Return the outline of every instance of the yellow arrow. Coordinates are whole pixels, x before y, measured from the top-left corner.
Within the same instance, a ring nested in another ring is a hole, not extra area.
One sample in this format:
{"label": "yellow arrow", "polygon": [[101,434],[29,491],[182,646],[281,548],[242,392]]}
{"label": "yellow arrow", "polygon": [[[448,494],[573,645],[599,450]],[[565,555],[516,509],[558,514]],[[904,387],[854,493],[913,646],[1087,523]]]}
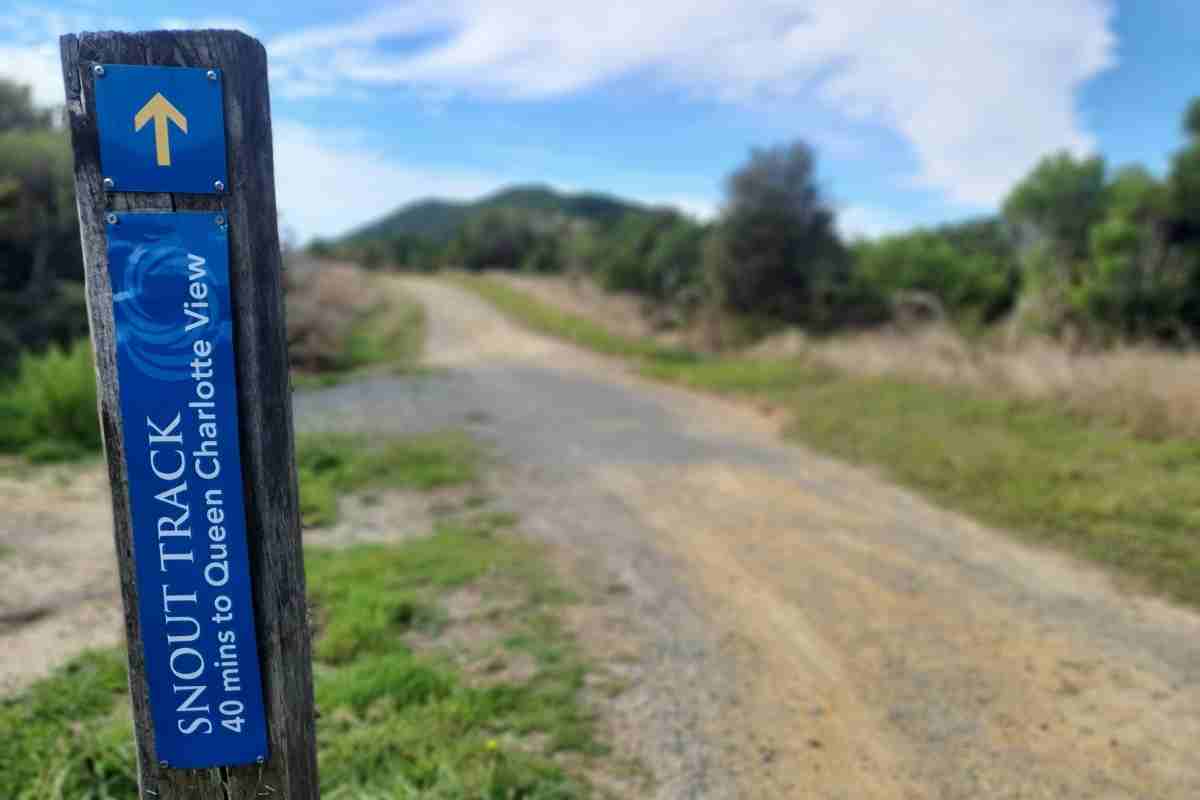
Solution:
{"label": "yellow arrow", "polygon": [[157,166],[171,166],[169,141],[168,120],[174,123],[185,135],[188,131],[187,118],[160,93],[156,93],[137,113],[134,119],[135,132],[139,131],[153,118],[155,125],[155,138]]}

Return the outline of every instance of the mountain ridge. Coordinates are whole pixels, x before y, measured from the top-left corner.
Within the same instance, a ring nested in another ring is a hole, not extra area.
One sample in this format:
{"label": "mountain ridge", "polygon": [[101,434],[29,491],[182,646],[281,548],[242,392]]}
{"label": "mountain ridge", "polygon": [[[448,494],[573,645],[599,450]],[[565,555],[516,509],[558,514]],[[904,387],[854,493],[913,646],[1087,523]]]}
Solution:
{"label": "mountain ridge", "polygon": [[408,203],[340,237],[337,242],[347,244],[361,244],[373,241],[384,241],[406,236],[423,238],[441,242],[448,240],[458,228],[474,215],[493,208],[511,208],[543,213],[560,213],[567,216],[588,219],[603,225],[612,224],[631,211],[646,211],[649,207],[642,203],[599,192],[561,192],[545,184],[531,183],[505,187],[474,200],[456,201],[430,197]]}

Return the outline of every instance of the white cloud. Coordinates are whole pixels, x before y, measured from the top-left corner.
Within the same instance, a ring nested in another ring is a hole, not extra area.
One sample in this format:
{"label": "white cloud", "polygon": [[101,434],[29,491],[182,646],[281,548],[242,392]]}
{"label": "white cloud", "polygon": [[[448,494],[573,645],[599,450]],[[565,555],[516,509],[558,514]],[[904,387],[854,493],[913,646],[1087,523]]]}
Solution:
{"label": "white cloud", "polygon": [[34,103],[44,107],[64,104],[64,92],[58,38],[62,34],[87,30],[128,29],[128,23],[120,18],[95,14],[86,10],[71,10],[53,11],[31,5],[19,5],[0,16],[0,77],[31,86]]}
{"label": "white cloud", "polygon": [[44,107],[63,104],[64,98],[61,63],[57,41],[51,43],[28,45],[8,45],[0,43],[0,77],[31,86],[33,100],[36,105]]}
{"label": "white cloud", "polygon": [[872,239],[912,228],[912,222],[887,209],[862,205],[850,205],[837,210],[837,228],[842,237],[848,240],[865,238]]}
{"label": "white cloud", "polygon": [[503,176],[449,169],[440,170],[398,162],[365,144],[361,136],[353,131],[323,130],[288,120],[276,120],[273,126],[277,203],[282,227],[294,229],[302,240],[317,236],[338,235],[368,220],[384,215],[403,203],[432,196],[454,199],[472,198],[497,188],[506,182]]}
{"label": "white cloud", "polygon": [[713,198],[693,195],[667,195],[669,196],[637,198],[643,203],[653,206],[668,206],[676,209],[702,222],[712,221],[719,212],[719,202]]}
{"label": "white cloud", "polygon": [[[908,141],[919,163],[915,184],[941,189],[951,200],[970,205],[992,205],[1039,156],[1057,147],[1086,150],[1093,146],[1074,109],[1074,90],[1113,63],[1112,0],[1013,0],[1003,3],[957,0],[712,0],[701,7],[689,0],[661,0],[655,3],[598,3],[566,5],[559,0],[511,0],[501,6],[487,0],[416,0],[335,26],[305,29],[270,42],[274,74],[285,94],[330,94],[348,86],[407,85],[448,89],[509,100],[534,100],[568,94],[621,77],[637,76],[729,102],[765,102],[786,116],[788,103],[813,93],[849,119],[885,125]],[[425,43],[399,54],[392,45],[406,37]]]}
{"label": "white cloud", "polygon": [[160,19],[157,24],[161,29],[170,30],[203,30],[207,29],[224,30],[237,30],[252,35],[255,29],[246,19],[235,17],[214,16],[192,19],[173,17]]}

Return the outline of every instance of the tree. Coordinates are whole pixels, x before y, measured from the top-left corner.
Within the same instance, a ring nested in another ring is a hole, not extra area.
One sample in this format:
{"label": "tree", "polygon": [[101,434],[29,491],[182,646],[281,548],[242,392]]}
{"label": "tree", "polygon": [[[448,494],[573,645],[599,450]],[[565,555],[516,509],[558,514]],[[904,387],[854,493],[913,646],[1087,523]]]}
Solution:
{"label": "tree", "polygon": [[1017,233],[1019,242],[1027,248],[1041,244],[1048,245],[1054,254],[1069,270],[1074,264],[1088,255],[1089,229],[1104,216],[1106,197],[1104,158],[1098,156],[1078,160],[1065,150],[1043,159],[1028,176],[1015,186],[1004,203],[1004,216]]}
{"label": "tree", "polygon": [[[75,204],[70,150],[64,135],[57,130],[13,130],[0,134],[0,328],[0,340],[18,341],[23,348],[40,349],[53,341],[65,346],[88,330],[82,288],[82,266]],[[0,373],[15,365],[17,351],[7,347],[0,349]]]}
{"label": "tree", "polygon": [[718,302],[736,312],[758,314],[796,323],[824,326],[833,322],[849,274],[847,254],[834,229],[835,212],[827,205],[817,184],[813,149],[803,142],[751,152],[750,161],[727,178],[727,203],[710,245],[705,248],[705,270]]}
{"label": "tree", "polygon": [[489,208],[469,219],[447,248],[447,260],[451,265],[474,271],[489,269],[517,270],[530,254],[538,237],[538,233],[528,212],[507,208]]}
{"label": "tree", "polygon": [[866,284],[893,298],[900,292],[917,292],[934,297],[951,317],[964,322],[992,322],[1008,310],[1014,302],[1017,283],[1014,267],[1007,254],[988,240],[984,223],[968,223],[970,227],[956,226],[892,235],[873,241],[862,242],[855,246],[855,267],[857,276]]}
{"label": "tree", "polygon": [[30,130],[48,128],[51,123],[51,111],[36,109],[33,103],[31,88],[0,78],[0,133],[15,130]]}
{"label": "tree", "polygon": [[1174,238],[1181,243],[1200,242],[1200,98],[1196,98],[1190,105],[1185,115],[1184,128],[1189,137],[1189,143],[1174,156],[1167,180],[1171,215],[1175,221],[1177,234]]}

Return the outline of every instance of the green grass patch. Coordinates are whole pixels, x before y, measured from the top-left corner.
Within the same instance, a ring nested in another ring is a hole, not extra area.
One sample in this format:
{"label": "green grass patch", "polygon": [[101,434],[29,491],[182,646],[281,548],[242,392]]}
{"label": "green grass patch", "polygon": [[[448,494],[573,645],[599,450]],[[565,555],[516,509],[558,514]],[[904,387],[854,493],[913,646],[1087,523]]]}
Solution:
{"label": "green grass patch", "polygon": [[496,281],[472,277],[454,279],[528,326],[612,355],[638,357],[642,374],[696,388],[771,402],[791,412],[786,435],[851,462],[879,467],[894,481],[919,490],[944,505],[1009,529],[1031,542],[1054,546],[1141,579],[1147,588],[1193,605],[1200,605],[1200,512],[1193,497],[1200,480],[1200,442],[1182,439],[1150,441],[1112,423],[1071,416],[1046,403],[1012,401],[966,389],[891,378],[860,378],[798,360],[758,360],[738,357],[658,356],[653,345],[608,333],[570,334],[570,330],[599,328]]}
{"label": "green grass patch", "polygon": [[96,378],[89,342],[81,339],[66,351],[53,346],[42,354],[22,354],[14,379],[0,387],[0,452],[17,453],[36,463],[70,460],[98,453],[101,445],[97,408]]}
{"label": "green grass patch", "polygon": [[570,341],[592,350],[613,356],[645,358],[669,362],[688,362],[696,360],[695,354],[680,348],[665,347],[651,340],[614,333],[598,323],[580,316],[559,310],[497,280],[485,276],[461,273],[450,275],[447,279],[480,295],[502,311],[510,314],[532,329]]}
{"label": "green grass patch", "polygon": [[[591,796],[585,781],[564,767],[564,763],[581,765],[580,772],[606,752],[596,741],[593,717],[580,700],[586,669],[574,643],[559,625],[556,606],[570,596],[553,584],[538,547],[499,529],[490,519],[478,518],[442,525],[433,536],[393,546],[369,545],[341,550],[314,549],[306,554],[308,585],[316,626],[314,657],[316,698],[321,715],[316,726],[323,798],[526,798],[530,800],[580,800]],[[114,650],[85,654],[20,695],[0,703],[0,797],[15,800],[54,798],[135,798],[136,777],[123,656]],[[467,644],[441,652],[436,633],[453,625],[443,604],[449,592],[469,588],[484,600],[502,598],[502,604],[480,611],[497,626],[491,642],[481,644],[499,664],[527,653],[537,667],[520,678],[492,680],[461,665],[477,660]],[[431,644],[418,649],[410,638],[418,632]]]}
{"label": "green grass patch", "polygon": [[386,300],[374,306],[350,326],[342,342],[342,350],[334,365],[330,369],[320,372],[293,371],[292,384],[299,389],[329,387],[383,368],[394,374],[409,374],[422,371],[419,362],[424,346],[426,321],[424,307],[418,302],[394,289],[388,289]]}
{"label": "green grass patch", "polygon": [[118,650],[87,652],[51,676],[15,698],[0,701],[0,797],[16,800],[43,800],[49,798],[136,798],[137,786],[132,728],[129,716],[125,662]]}
{"label": "green grass patch", "polygon": [[[322,788],[332,797],[402,797],[573,798],[589,796],[584,785],[568,775],[550,756],[563,751],[586,757],[605,753],[595,740],[593,717],[578,700],[586,670],[575,646],[559,625],[554,607],[566,595],[551,589],[538,548],[479,521],[442,525],[432,537],[395,547],[365,546],[346,551],[313,551],[309,558],[309,582],[319,633],[315,649],[318,679],[317,700],[320,711]],[[481,682],[451,664],[450,654],[414,651],[407,638],[416,630],[430,637],[450,624],[437,598],[464,586],[505,597],[497,632],[508,631],[499,647],[510,656],[521,651],[533,654],[536,671],[523,681]]]}
{"label": "green grass patch", "polygon": [[315,527],[332,524],[337,518],[337,499],[341,494],[376,487],[390,487],[426,490],[464,484],[476,480],[482,454],[466,433],[452,432],[402,437],[372,437],[365,435],[323,433],[302,435],[297,438],[297,466],[300,488],[300,507],[304,526]]}

